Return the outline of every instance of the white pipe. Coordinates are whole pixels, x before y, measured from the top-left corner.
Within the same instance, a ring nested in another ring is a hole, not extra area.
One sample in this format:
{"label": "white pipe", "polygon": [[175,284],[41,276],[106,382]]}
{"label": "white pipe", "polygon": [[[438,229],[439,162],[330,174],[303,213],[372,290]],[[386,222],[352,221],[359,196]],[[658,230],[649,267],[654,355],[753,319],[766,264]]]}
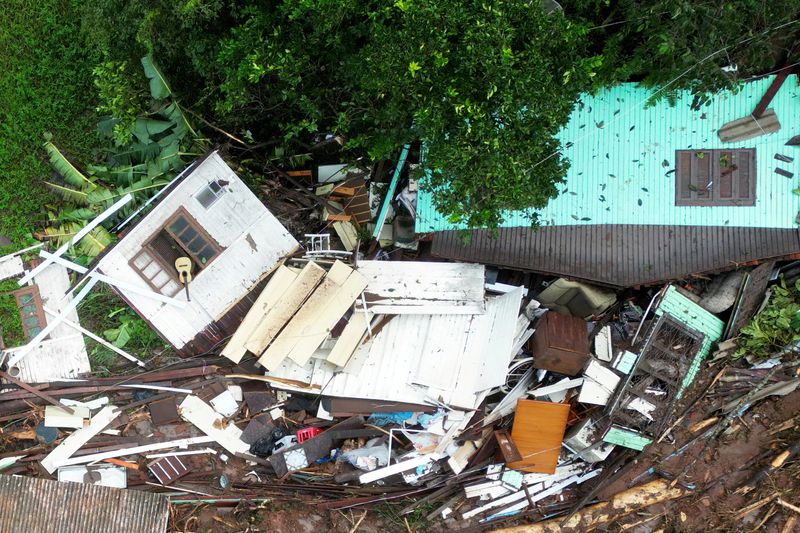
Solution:
{"label": "white pipe", "polygon": [[45,251],[40,251],[40,256],[45,258],[81,274],[86,274],[88,277],[93,278],[123,290],[143,296],[181,308],[185,307],[186,303],[180,300],[175,299],[150,290],[142,288],[127,282],[118,280],[105,275],[93,270],[91,272],[86,268],[73,262]]}

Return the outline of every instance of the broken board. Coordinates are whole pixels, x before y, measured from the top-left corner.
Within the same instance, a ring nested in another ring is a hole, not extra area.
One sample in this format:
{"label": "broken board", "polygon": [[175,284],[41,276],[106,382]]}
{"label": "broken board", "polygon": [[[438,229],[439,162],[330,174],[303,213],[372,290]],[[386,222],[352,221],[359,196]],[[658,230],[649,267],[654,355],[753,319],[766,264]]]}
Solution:
{"label": "broken board", "polygon": [[239,362],[247,351],[246,344],[254,332],[260,329],[262,323],[268,315],[269,311],[275,307],[289,288],[291,284],[298,276],[297,274],[281,264],[276,270],[272,277],[256,300],[240,325],[223,350],[221,354],[235,363]]}
{"label": "broken board", "polygon": [[[269,344],[297,311],[323,278],[326,271],[313,262],[309,262],[289,285],[279,301],[266,315],[245,345],[246,349],[255,354],[261,355]],[[263,366],[269,369],[274,368],[278,364],[273,362],[267,357],[262,357],[258,362]]]}
{"label": "broken board", "polygon": [[226,426],[224,418],[211,407],[196,396],[188,395],[179,406],[179,412],[182,418],[194,425],[204,433],[213,439],[232,454],[249,452],[249,446],[241,440],[242,430],[231,423]]}
{"label": "broken board", "polygon": [[305,365],[327,336],[332,328],[345,313],[368,284],[366,278],[340,261],[336,261],[326,277],[267,349],[259,361],[268,368],[274,368],[288,356],[300,366]]}

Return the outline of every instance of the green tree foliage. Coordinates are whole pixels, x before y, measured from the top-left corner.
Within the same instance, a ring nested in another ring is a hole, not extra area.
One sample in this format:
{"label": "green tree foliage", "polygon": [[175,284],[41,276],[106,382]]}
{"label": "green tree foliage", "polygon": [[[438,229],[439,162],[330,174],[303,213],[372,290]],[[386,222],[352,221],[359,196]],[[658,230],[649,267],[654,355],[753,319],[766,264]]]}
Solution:
{"label": "green tree foliage", "polygon": [[758,313],[749,324],[742,329],[737,342],[738,348],[733,357],[738,358],[748,356],[756,358],[766,358],[790,344],[800,340],[800,287],[800,279],[792,286],[788,286],[781,277],[780,283],[771,287],[771,295],[768,303],[765,308]]}
{"label": "green tree foliage", "polygon": [[593,27],[589,34],[596,53],[601,53],[606,59],[599,73],[607,82],[640,81],[643,85],[661,91],[655,96],[673,99],[678,90],[691,90],[695,96],[694,104],[699,107],[714,93],[724,89],[736,90],[744,79],[772,70],[786,61],[797,61],[798,32],[800,27],[800,2],[793,0],[562,0],[565,12]]}
{"label": "green tree foliage", "polygon": [[[346,146],[355,156],[392,157],[403,143],[418,140],[429,146],[428,161],[436,170],[428,182],[439,208],[455,220],[471,226],[497,226],[505,209],[542,208],[556,193],[555,185],[567,168],[554,135],[566,120],[578,94],[592,84],[593,71],[600,66],[600,58],[586,53],[585,31],[558,12],[547,15],[536,2],[521,0],[483,2],[456,0],[397,1],[394,5],[372,0],[330,0],[326,1],[238,2],[228,3],[229,30],[211,45],[206,37],[188,45],[189,64],[199,65],[196,49],[211,52],[193,75],[205,78],[205,95],[220,91],[206,106],[225,126],[240,131],[248,128],[260,141],[280,137],[289,148],[305,148],[317,133],[342,134],[348,141]],[[160,2],[139,2],[141,19],[130,27],[149,27],[151,17],[182,20],[189,14],[209,20],[222,17],[221,3],[184,2],[170,9]],[[172,47],[163,48],[167,67],[181,63]],[[151,35],[148,47],[156,50],[167,37]]]}

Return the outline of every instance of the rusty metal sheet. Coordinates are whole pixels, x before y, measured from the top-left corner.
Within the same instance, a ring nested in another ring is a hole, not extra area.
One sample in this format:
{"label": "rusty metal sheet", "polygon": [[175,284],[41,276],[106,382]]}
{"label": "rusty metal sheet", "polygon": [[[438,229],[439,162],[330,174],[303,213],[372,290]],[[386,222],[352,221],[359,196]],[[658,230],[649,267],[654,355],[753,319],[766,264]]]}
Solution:
{"label": "rusty metal sheet", "polygon": [[169,500],[162,495],[142,491],[118,489],[88,484],[60,482],[46,479],[0,475],[0,531],[7,532],[90,533],[106,533],[120,531],[128,533],[162,533],[166,531],[169,515]]}
{"label": "rusty metal sheet", "polygon": [[474,230],[467,246],[455,230],[434,233],[432,254],[438,257],[500,266],[514,269],[552,274],[591,281],[614,287],[628,287],[684,278],[693,274],[729,270],[735,266],[760,260],[781,258],[800,253],[800,236],[796,230],[743,227],[660,226],[652,225],[584,225],[569,226],[501,228],[496,239],[484,230]]}

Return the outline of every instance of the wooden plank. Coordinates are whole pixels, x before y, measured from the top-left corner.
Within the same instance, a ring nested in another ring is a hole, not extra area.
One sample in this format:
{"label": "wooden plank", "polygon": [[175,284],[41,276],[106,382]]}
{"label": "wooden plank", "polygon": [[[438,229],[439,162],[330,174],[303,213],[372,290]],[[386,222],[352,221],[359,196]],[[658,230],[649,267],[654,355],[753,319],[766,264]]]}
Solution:
{"label": "wooden plank", "polygon": [[553,474],[556,468],[570,408],[568,404],[561,404],[531,400],[518,400],[512,430],[511,437],[522,456],[522,460],[507,464],[509,468],[526,471]]}
{"label": "wooden plank", "polygon": [[439,459],[439,454],[429,454],[406,460],[396,464],[374,470],[361,475],[358,481],[363,484],[375,481],[422,466]]}
{"label": "wooden plank", "polygon": [[71,415],[75,415],[75,411],[71,408],[64,405],[51,396],[13,377],[6,372],[0,371],[0,377],[5,379],[23,389],[42,399],[61,410],[66,412]]}
{"label": "wooden plank", "polygon": [[[277,304],[269,311],[245,344],[246,349],[255,354],[262,354],[269,344],[297,311],[322,279],[326,271],[314,263],[310,261],[289,285]],[[269,369],[270,360],[262,358],[258,362]]]}
{"label": "wooden plank", "polygon": [[781,127],[779,120],[773,109],[768,109],[761,117],[757,118],[749,116],[730,122],[726,124],[718,130],[718,137],[723,142],[737,142],[779,131]]}
{"label": "wooden plank", "polygon": [[347,214],[326,213],[326,221],[344,222],[348,222],[351,220],[351,216]]}
{"label": "wooden plank", "polygon": [[94,462],[117,457],[122,457],[140,454],[153,451],[171,448],[184,448],[190,445],[197,444],[203,444],[215,441],[210,436],[201,436],[199,437],[187,438],[150,444],[127,448],[122,448],[94,454],[75,457],[62,462],[62,466]]}
{"label": "wooden plank", "polygon": [[333,288],[328,297],[322,292],[318,298],[311,297],[295,318],[299,322],[300,334],[288,356],[300,366],[305,365],[325,339],[336,324],[352,305],[367,285],[367,279],[359,273],[347,267],[351,271],[345,281],[337,287]]}
{"label": "wooden plank", "polygon": [[218,413],[209,405],[196,396],[188,395],[179,406],[179,413],[183,419],[193,424],[204,433],[215,440],[220,445],[231,453],[247,453],[250,446],[241,440],[242,430],[231,423],[226,426],[224,417]]}
{"label": "wooden plank", "polygon": [[89,425],[74,432],[40,462],[41,464],[51,475],[58,467],[67,465],[67,460],[93,437],[105,429],[119,414],[117,408],[109,404],[99,411],[95,416],[91,418]]}
{"label": "wooden plank", "polygon": [[756,106],[752,114],[753,117],[757,119],[762,116],[791,72],[793,67],[788,67],[778,71],[778,72],[770,85]]}
{"label": "wooden plank", "polygon": [[245,345],[250,338],[260,327],[270,310],[276,306],[298,275],[281,264],[277,269],[270,280],[262,291],[228,343],[220,354],[236,363],[240,361],[247,350]]}
{"label": "wooden plank", "polygon": [[340,367],[344,367],[348,361],[368,330],[368,326],[374,318],[373,313],[367,313],[367,316],[357,310],[350,319],[342,332],[333,348],[327,357],[327,361]]}
{"label": "wooden plank", "polygon": [[497,441],[500,450],[506,463],[516,462],[523,460],[523,457],[506,430],[499,430],[494,432],[494,436]]}
{"label": "wooden plank", "polygon": [[[304,340],[302,354],[306,353],[308,360],[336,322],[346,312],[346,306],[331,324],[330,315],[321,315],[327,307],[329,301],[335,299],[340,290],[353,271],[347,265],[337,260],[320,285],[314,291],[281,332],[269,346],[258,362],[269,369],[274,369]],[[307,354],[309,345],[314,345]],[[354,296],[348,305],[355,300]],[[309,338],[305,339],[306,334]]]}

